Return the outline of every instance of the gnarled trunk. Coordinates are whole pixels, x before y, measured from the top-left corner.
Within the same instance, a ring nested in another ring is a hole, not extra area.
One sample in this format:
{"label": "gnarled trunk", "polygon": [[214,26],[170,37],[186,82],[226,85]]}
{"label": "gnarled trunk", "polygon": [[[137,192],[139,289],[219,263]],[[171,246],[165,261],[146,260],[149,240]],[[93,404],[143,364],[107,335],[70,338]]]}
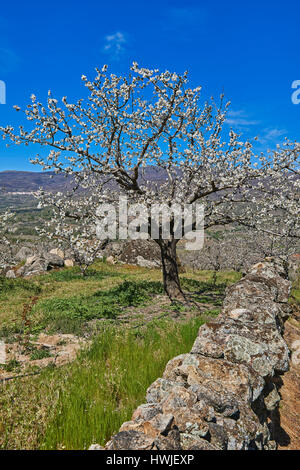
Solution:
{"label": "gnarled trunk", "polygon": [[163,277],[164,287],[165,291],[171,300],[177,300],[182,301],[186,299],[181,289],[180,282],[178,274],[178,270],[176,254],[176,245],[178,240],[174,239],[168,240],[163,240],[161,239],[156,241],[159,245],[161,250],[161,254],[163,273]]}

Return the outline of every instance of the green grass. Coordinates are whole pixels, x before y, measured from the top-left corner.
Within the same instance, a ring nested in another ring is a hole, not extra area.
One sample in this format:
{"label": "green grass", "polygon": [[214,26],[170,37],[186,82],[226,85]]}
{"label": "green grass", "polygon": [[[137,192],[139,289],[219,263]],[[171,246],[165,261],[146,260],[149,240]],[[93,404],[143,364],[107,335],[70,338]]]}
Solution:
{"label": "green grass", "polygon": [[204,321],[199,317],[183,323],[176,323],[169,320],[154,322],[142,328],[133,330],[107,327],[94,340],[89,349],[82,352],[76,361],[60,368],[46,368],[40,375],[10,382],[1,387],[0,400],[1,413],[0,420],[0,449],[84,449],[94,442],[103,443],[118,430],[123,421],[130,420],[132,412],[137,406],[145,401],[145,393],[148,386],[161,375],[169,359],[179,354],[189,351],[195,339],[199,327]]}
{"label": "green grass", "polygon": [[116,329],[109,329],[102,335],[95,340],[91,348],[85,352],[74,366],[68,384],[67,392],[63,393],[57,407],[57,413],[54,419],[47,427],[41,448],[50,449],[65,448],[70,449],[80,449],[87,448],[91,443],[96,442],[103,444],[115,433],[123,422],[130,419],[133,411],[137,405],[145,401],[145,392],[147,388],[155,379],[161,375],[168,360],[178,354],[189,351],[195,339],[199,327],[203,322],[200,318],[183,324],[178,325],[167,322],[149,325],[143,330],[122,332]]}
{"label": "green grass", "polygon": [[[38,297],[37,305],[27,315],[30,322],[30,330],[34,335],[45,329],[48,333],[60,332],[65,333],[71,333],[80,335],[90,328],[90,320],[102,318],[113,320],[128,307],[137,307],[153,301],[153,295],[162,293],[161,271],[157,269],[148,269],[135,266],[119,265],[112,266],[102,261],[98,261],[87,270],[86,276],[82,276],[78,267],[68,268],[47,273],[27,279],[20,278],[10,280],[0,277],[0,337],[9,342],[15,341],[16,335],[24,334],[24,322],[23,315],[24,305],[30,304],[32,296]],[[222,298],[226,285],[233,283],[241,276],[237,273],[231,272],[218,272],[216,287],[212,284],[212,271],[190,271],[181,276],[183,289],[193,293],[194,300],[200,303],[208,303],[214,295],[213,303],[217,306],[221,305]]]}
{"label": "green grass", "polygon": [[39,312],[40,323],[46,328],[48,332],[54,332],[80,334],[85,322],[95,319],[105,318],[110,319],[115,319],[123,308],[142,305],[153,297],[153,295],[164,292],[161,282],[149,281],[124,281],[119,285],[107,290],[98,291],[90,295],[82,295],[65,298],[57,298],[55,297],[39,302],[33,310],[33,314]]}
{"label": "green grass", "polygon": [[[163,371],[168,360],[181,353],[189,351],[194,341],[199,327],[207,317],[217,315],[225,287],[238,279],[241,275],[231,272],[218,272],[217,283],[213,285],[211,271],[187,272],[181,276],[183,289],[189,291],[195,300],[210,304],[203,317],[199,317],[194,306],[189,309],[195,319],[183,320],[156,320],[133,330],[118,320],[112,328],[112,320],[124,313],[129,317],[136,314],[142,325],[151,319],[151,305],[156,305],[158,317],[160,312],[168,319],[175,311],[186,313],[188,306],[169,305],[164,298],[160,311],[156,295],[163,294],[161,271],[126,265],[111,266],[99,261],[82,276],[77,267],[65,269],[26,279],[0,280],[0,321],[2,325],[0,337],[5,337],[5,342],[44,331],[48,333],[61,332],[81,335],[90,332],[86,329],[92,319],[102,319],[110,321],[97,322],[97,328],[91,330],[94,336],[92,345],[70,364],[58,368],[51,366],[45,368],[40,375],[14,380],[1,387],[0,398],[0,449],[53,449],[57,448],[84,449],[94,442],[103,443],[120,427],[121,423],[129,419],[134,408],[145,400],[145,390]],[[28,305],[33,297],[38,297],[37,303],[28,314],[25,322],[23,316],[24,305]],[[33,348],[28,351],[32,360],[41,358],[50,353]],[[7,365],[13,374],[17,373],[18,364],[13,362]]]}
{"label": "green grass", "polygon": [[291,303],[296,302],[296,304],[300,304],[300,271],[297,280],[294,281],[291,292],[292,296],[290,300]]}
{"label": "green grass", "polygon": [[108,277],[112,278],[118,276],[118,274],[113,272],[104,270],[100,271],[90,268],[86,271],[85,275],[82,275],[79,267],[76,266],[72,268],[65,269],[49,272],[46,276],[47,281],[52,280],[50,281],[65,282],[69,282],[80,279],[84,282],[84,281],[88,281],[92,279],[95,280],[102,280]]}
{"label": "green grass", "polygon": [[[204,318],[218,315],[220,303],[226,286],[238,280],[241,274],[230,272],[218,272],[216,286],[212,282],[212,271],[190,271],[181,276],[183,290],[189,291],[198,302],[215,304],[216,308],[205,312],[205,316],[195,316],[191,319],[178,321],[166,320],[155,320],[142,327],[133,329],[101,323],[98,332],[89,348],[83,350],[75,361],[59,368],[52,365],[44,369],[41,374],[12,381],[0,386],[0,449],[86,449],[93,443],[104,444],[119,428],[122,423],[130,419],[133,411],[138,405],[145,402],[145,392],[149,385],[162,374],[169,359],[179,354],[190,351],[200,325],[204,323]],[[82,333],[88,321],[101,318],[114,319],[127,308],[144,306],[156,300],[154,296],[163,292],[160,271],[128,266],[111,266],[99,262],[82,277],[77,268],[64,269],[29,279],[0,279],[0,308],[3,315],[14,315],[15,322],[7,325],[0,334],[14,330],[19,333],[20,325],[19,320],[23,307],[32,296],[38,296],[39,300],[30,315],[32,321],[31,332],[48,331]],[[49,356],[48,350],[39,350],[29,343],[28,348],[32,360]],[[13,375],[18,373],[21,364],[12,359],[4,368]],[[167,316],[175,310],[185,310],[190,307],[174,305],[163,305],[162,310]],[[296,301],[300,302],[300,283],[294,285],[293,292]]]}
{"label": "green grass", "polygon": [[22,278],[11,279],[7,279],[3,277],[0,277],[0,293],[1,299],[9,298],[13,295],[23,294],[32,295],[37,295],[41,293],[41,286],[36,282]]}
{"label": "green grass", "polygon": [[[32,297],[38,297],[38,307],[28,314],[33,329],[37,332],[53,321],[53,316],[57,322],[58,331],[77,332],[79,323],[94,318],[101,316],[103,310],[103,318],[112,318],[116,316],[118,309],[113,307],[112,297],[116,294],[121,298],[127,296],[134,296],[136,291],[128,286],[128,293],[111,291],[107,296],[104,292],[113,289],[126,280],[131,281],[143,281],[159,282],[160,272],[149,273],[146,269],[133,267],[110,266],[102,262],[98,262],[88,270],[86,276],[82,276],[77,267],[55,271],[25,279],[20,278],[10,280],[0,277],[0,337],[13,340],[14,334],[21,334],[23,330],[23,315],[24,305],[29,304]],[[59,320],[57,312],[63,306],[63,314]],[[65,313],[69,311],[71,314],[68,320]],[[98,295],[100,290],[99,298],[93,297],[94,293]],[[49,313],[54,306],[53,315]],[[145,297],[145,289],[142,285],[143,292]],[[101,304],[103,299],[103,309]]]}
{"label": "green grass", "polygon": [[300,289],[293,289],[292,293],[296,301],[296,302],[300,304]]}

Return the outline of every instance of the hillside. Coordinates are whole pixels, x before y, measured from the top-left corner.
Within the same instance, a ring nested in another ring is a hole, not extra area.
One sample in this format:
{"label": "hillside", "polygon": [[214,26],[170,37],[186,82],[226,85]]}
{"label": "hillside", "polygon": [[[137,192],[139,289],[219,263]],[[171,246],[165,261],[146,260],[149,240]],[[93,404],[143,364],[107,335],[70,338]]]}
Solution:
{"label": "hillside", "polygon": [[[37,191],[40,187],[46,191],[62,191],[70,184],[71,179],[61,174],[56,174],[53,172],[41,172],[15,171],[8,170],[0,172],[0,187],[5,193],[18,192],[32,192]],[[145,168],[145,179],[155,182],[164,180],[166,177],[163,170],[156,167],[150,166]]]}
{"label": "hillside", "polygon": [[56,174],[53,172],[39,172],[17,171],[4,171],[0,173],[0,188],[4,190],[4,192],[32,192],[37,191],[41,186],[44,190],[51,191],[62,191],[66,186],[67,181],[65,176]]}

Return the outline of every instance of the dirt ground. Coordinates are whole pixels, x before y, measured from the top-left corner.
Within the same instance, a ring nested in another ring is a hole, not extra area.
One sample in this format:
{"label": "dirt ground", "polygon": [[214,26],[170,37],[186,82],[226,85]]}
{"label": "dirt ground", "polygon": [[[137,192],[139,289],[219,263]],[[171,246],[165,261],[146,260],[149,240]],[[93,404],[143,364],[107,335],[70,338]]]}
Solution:
{"label": "dirt ground", "polygon": [[280,429],[278,438],[280,450],[300,450],[300,311],[298,310],[292,318],[286,322],[284,337],[291,351],[290,369],[282,378],[282,385],[280,389],[280,393],[282,398],[279,411]]}

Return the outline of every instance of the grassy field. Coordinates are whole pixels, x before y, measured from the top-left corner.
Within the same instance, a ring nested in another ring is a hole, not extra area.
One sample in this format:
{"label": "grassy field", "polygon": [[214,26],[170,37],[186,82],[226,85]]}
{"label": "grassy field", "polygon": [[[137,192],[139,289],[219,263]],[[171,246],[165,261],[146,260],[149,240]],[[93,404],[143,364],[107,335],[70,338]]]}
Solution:
{"label": "grassy field", "polygon": [[59,368],[47,368],[38,376],[14,380],[1,387],[0,449],[85,449],[93,442],[104,443],[118,429],[123,422],[129,419],[135,407],[144,401],[145,391],[154,380],[161,375],[168,360],[178,354],[189,351],[197,333],[198,328],[204,321],[200,318],[195,318],[185,322],[158,321],[136,330],[107,327],[95,338],[91,347],[81,353],[73,363]]}
{"label": "grassy field", "polygon": [[[0,449],[84,449],[94,442],[102,444],[130,417],[134,408],[145,400],[145,391],[154,380],[161,375],[168,360],[176,355],[189,351],[195,339],[199,326],[208,318],[218,314],[226,285],[233,283],[240,277],[238,273],[228,272],[219,273],[216,286],[212,284],[212,273],[208,271],[182,273],[181,278],[184,289],[193,295],[201,309],[171,305],[163,293],[160,271],[125,265],[111,266],[104,262],[99,262],[88,271],[87,277],[82,277],[76,268],[66,269],[27,279],[0,280],[0,305],[1,337],[9,342],[28,334],[31,339],[41,331],[51,334],[58,332],[87,336],[90,341],[89,346],[82,350],[75,361],[60,367],[49,366],[41,370],[38,375],[15,379],[0,385]],[[11,374],[18,374],[12,363]]]}
{"label": "grassy field", "polygon": [[[160,270],[143,268],[130,265],[111,265],[99,261],[87,272],[87,276],[82,277],[77,267],[52,272],[27,279],[20,278],[11,280],[0,278],[0,336],[7,341],[13,340],[14,335],[24,332],[24,310],[30,310],[26,315],[26,329],[34,333],[41,331],[80,334],[89,327],[89,321],[96,319],[105,319],[116,320],[128,307],[144,305],[152,301],[154,296],[163,292]],[[235,281],[241,276],[234,272],[219,272],[216,286],[213,290],[211,283],[212,273],[208,271],[190,271],[181,275],[183,286],[186,290],[201,292],[196,296],[199,303],[211,302],[213,293],[221,297],[226,285]],[[212,304],[220,305],[220,299],[214,299]],[[25,308],[34,301],[35,305],[32,309]]]}

